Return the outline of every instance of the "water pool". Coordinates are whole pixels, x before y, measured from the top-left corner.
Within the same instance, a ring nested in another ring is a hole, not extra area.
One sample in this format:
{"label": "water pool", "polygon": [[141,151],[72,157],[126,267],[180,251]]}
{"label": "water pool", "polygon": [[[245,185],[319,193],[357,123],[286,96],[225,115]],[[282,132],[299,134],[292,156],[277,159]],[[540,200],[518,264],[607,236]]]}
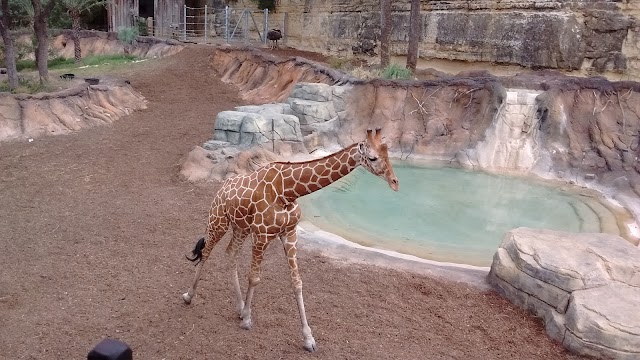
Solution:
{"label": "water pool", "polygon": [[554,187],[520,178],[495,175],[448,167],[419,167],[396,162],[393,166],[400,183],[400,192],[393,192],[384,181],[360,169],[326,188],[299,199],[304,219],[325,230],[362,245],[395,251],[437,261],[459,263],[488,267],[506,231],[519,227],[541,228],[577,232],[610,232],[618,234],[615,216],[601,203],[592,196],[583,195],[565,188]]}

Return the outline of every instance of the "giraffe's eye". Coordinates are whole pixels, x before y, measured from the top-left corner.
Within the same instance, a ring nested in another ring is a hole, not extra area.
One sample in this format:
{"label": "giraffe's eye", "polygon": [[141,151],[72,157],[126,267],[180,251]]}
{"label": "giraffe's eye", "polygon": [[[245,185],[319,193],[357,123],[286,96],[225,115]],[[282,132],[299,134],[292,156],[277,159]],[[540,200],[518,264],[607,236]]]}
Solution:
{"label": "giraffe's eye", "polygon": [[378,157],[368,157],[368,159],[372,162],[373,162],[377,161]]}

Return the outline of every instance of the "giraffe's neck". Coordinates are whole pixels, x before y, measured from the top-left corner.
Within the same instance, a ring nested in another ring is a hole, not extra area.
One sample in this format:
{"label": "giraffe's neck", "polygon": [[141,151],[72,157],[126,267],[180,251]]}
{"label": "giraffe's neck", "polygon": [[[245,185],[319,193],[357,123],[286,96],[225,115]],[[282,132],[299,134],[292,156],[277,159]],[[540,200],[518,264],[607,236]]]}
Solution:
{"label": "giraffe's neck", "polygon": [[360,155],[358,149],[358,144],[356,143],[342,150],[323,158],[303,163],[277,163],[276,165],[281,171],[283,182],[283,195],[287,201],[293,201],[298,198],[321,189],[338,180],[348,174],[360,165]]}

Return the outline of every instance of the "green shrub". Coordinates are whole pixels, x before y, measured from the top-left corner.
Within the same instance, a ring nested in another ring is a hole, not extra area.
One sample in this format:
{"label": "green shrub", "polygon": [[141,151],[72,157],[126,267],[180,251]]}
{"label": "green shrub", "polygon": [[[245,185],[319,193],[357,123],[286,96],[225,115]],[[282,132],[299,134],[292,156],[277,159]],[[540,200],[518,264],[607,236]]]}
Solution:
{"label": "green shrub", "polygon": [[132,44],[133,42],[139,34],[138,28],[134,27],[121,27],[118,31],[118,40],[125,44]]}
{"label": "green shrub", "polygon": [[409,79],[413,76],[410,70],[397,64],[392,63],[383,70],[381,76],[386,79]]}
{"label": "green shrub", "polygon": [[146,20],[142,18],[139,18],[137,21],[137,30],[139,35],[144,36],[148,36],[148,29]]}

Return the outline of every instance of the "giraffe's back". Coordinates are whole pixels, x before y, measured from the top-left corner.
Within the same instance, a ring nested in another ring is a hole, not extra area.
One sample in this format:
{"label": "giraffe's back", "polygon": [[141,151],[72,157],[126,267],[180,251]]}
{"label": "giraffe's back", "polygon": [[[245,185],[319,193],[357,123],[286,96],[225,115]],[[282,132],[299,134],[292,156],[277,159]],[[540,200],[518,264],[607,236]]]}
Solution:
{"label": "giraffe's back", "polygon": [[296,202],[285,202],[282,196],[282,177],[277,168],[273,164],[269,164],[248,175],[241,175],[225,180],[212,205],[212,211],[224,209],[230,223],[240,228],[250,228],[257,233],[271,233],[284,231],[298,224],[300,212]]}

